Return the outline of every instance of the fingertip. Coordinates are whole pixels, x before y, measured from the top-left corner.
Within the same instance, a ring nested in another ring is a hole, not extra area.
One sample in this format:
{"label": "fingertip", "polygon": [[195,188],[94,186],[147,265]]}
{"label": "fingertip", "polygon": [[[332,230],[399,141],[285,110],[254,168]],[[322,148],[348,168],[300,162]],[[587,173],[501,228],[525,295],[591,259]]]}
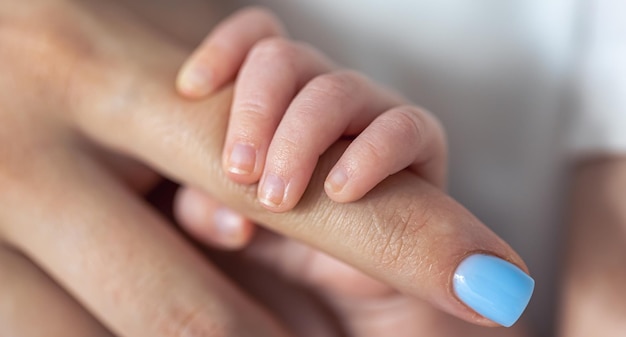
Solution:
{"label": "fingertip", "polygon": [[193,229],[202,227],[209,215],[211,211],[215,206],[213,200],[208,197],[205,193],[196,188],[188,187],[182,187],[177,193],[174,202],[174,214],[178,221],[187,229]]}
{"label": "fingertip", "polygon": [[190,98],[201,98],[210,94],[213,90],[213,72],[205,65],[201,65],[192,60],[182,68],[177,77],[176,82],[176,87],[179,93],[184,96]]}
{"label": "fingertip", "polygon": [[210,237],[210,241],[218,244],[224,248],[232,250],[238,250],[243,248],[248,245],[252,237],[254,229],[254,225],[251,221],[237,213],[225,207],[220,207],[214,214],[213,218],[215,226],[213,235]]}
{"label": "fingertip", "polygon": [[203,192],[195,188],[186,187],[180,190],[175,201],[175,215],[182,228],[194,238],[199,241],[210,246],[228,250],[237,250],[247,246],[253,236],[255,225],[250,220],[230,209],[226,207],[222,206]]}

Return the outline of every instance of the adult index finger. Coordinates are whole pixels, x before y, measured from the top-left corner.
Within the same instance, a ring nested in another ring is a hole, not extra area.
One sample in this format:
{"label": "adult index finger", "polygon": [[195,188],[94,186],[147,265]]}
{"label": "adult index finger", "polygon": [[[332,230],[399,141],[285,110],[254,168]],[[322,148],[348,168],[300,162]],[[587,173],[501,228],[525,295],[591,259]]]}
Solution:
{"label": "adult index finger", "polygon": [[347,144],[339,144],[320,159],[320,165],[301,203],[292,211],[282,215],[273,214],[262,209],[255,198],[255,186],[238,186],[227,179],[220,167],[220,151],[222,147],[231,92],[227,90],[206,101],[198,103],[183,102],[164,84],[146,79],[149,88],[138,92],[139,96],[129,100],[123,110],[95,114],[96,118],[80,124],[81,129],[100,142],[128,153],[146,162],[178,181],[203,188],[228,206],[278,232],[308,243],[406,292],[428,301],[451,314],[472,322],[489,325],[493,322],[506,326],[513,324],[525,308],[530,298],[534,284],[520,258],[512,249],[457,202],[418,177],[405,171],[389,178],[358,202],[349,204],[332,203],[325,195],[321,186],[328,169]]}

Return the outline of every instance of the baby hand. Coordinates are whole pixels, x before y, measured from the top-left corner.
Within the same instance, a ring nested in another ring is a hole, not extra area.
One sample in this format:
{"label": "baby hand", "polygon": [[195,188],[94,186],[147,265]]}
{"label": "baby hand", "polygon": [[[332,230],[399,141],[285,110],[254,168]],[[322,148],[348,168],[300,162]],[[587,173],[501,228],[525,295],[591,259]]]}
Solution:
{"label": "baby hand", "polygon": [[331,145],[340,138],[351,138],[352,142],[327,176],[324,188],[329,197],[338,202],[349,202],[358,200],[385,178],[407,167],[436,186],[444,187],[446,172],[446,144],[444,132],[438,121],[427,111],[407,103],[405,99],[355,72],[338,68],[330,60],[310,46],[282,37],[284,30],[276,18],[265,10],[254,8],[237,12],[219,24],[182,67],[177,82],[179,92],[188,97],[201,99],[235,77],[235,91],[223,154],[223,166],[229,177],[236,182],[246,184],[259,183],[258,198],[267,209],[276,212],[288,211],[296,205],[307,187],[319,157]]}

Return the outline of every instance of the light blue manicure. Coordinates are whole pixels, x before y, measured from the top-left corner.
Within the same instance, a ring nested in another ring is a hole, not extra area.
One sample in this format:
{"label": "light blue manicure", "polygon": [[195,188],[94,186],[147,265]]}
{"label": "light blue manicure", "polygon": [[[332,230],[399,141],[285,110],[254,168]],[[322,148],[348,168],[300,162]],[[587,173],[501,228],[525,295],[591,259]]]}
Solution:
{"label": "light blue manicure", "polygon": [[460,263],[455,272],[453,282],[454,290],[458,298],[479,314],[505,327],[510,327],[518,320],[528,304],[534,289],[534,280],[519,268],[504,260],[490,255],[476,254],[468,257]]}

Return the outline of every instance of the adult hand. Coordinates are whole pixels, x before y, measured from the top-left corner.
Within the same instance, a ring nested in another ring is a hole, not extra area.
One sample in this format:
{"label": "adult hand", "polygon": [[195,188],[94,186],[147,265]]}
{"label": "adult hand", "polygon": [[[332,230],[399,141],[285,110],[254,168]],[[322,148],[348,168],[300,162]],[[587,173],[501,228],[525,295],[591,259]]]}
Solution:
{"label": "adult hand", "polygon": [[[201,187],[226,204],[275,231],[300,240],[341,259],[408,294],[424,300],[462,319],[485,325],[494,324],[462,303],[453,291],[452,279],[459,262],[476,251],[499,257],[525,269],[523,263],[511,249],[456,202],[410,173],[402,172],[388,179],[357,204],[339,205],[323,197],[320,179],[345,144],[339,144],[324,157],[299,207],[287,214],[270,214],[257,205],[253,189],[234,185],[223,176],[219,163],[230,91],[203,102],[190,103],[180,100],[169,85],[187,52],[110,3],[49,1],[14,1],[0,5],[3,74],[0,97],[0,134],[3,144],[0,171],[1,194],[0,231],[5,246],[23,253],[55,279],[115,334],[138,336],[197,336],[205,334],[271,336],[285,335],[278,324],[219,275],[160,217],[142,202],[134,191],[145,189],[159,179],[155,173],[136,163],[135,159],[180,182]],[[129,160],[102,150],[101,145],[134,159]]]}
{"label": "adult hand", "polygon": [[626,282],[626,247],[624,243],[626,239],[626,163],[625,157],[605,157],[581,162],[576,167],[573,174],[569,219],[569,236],[567,254],[567,267],[562,278],[564,284],[562,298],[561,336],[567,337],[588,336],[622,336],[626,330],[626,293],[623,286]]}
{"label": "adult hand", "polygon": [[[241,285],[282,317],[296,336],[334,336],[327,325],[320,324],[307,309],[302,296],[290,289],[289,284],[305,289],[308,296],[313,296],[336,316],[335,321],[344,335],[359,337],[379,336],[391,333],[395,336],[427,336],[438,337],[463,335],[469,337],[515,337],[528,336],[523,323],[510,328],[491,328],[473,325],[439,311],[428,303],[397,291],[387,284],[375,280],[352,267],[309,246],[286,237],[258,228],[256,234],[248,244],[239,251],[219,254],[212,258]],[[218,234],[215,221],[215,212],[223,212],[223,206],[198,189],[183,188],[179,190],[175,209],[182,226],[193,233],[196,238],[219,251],[231,246],[231,239]],[[231,235],[241,235],[235,230]]]}

